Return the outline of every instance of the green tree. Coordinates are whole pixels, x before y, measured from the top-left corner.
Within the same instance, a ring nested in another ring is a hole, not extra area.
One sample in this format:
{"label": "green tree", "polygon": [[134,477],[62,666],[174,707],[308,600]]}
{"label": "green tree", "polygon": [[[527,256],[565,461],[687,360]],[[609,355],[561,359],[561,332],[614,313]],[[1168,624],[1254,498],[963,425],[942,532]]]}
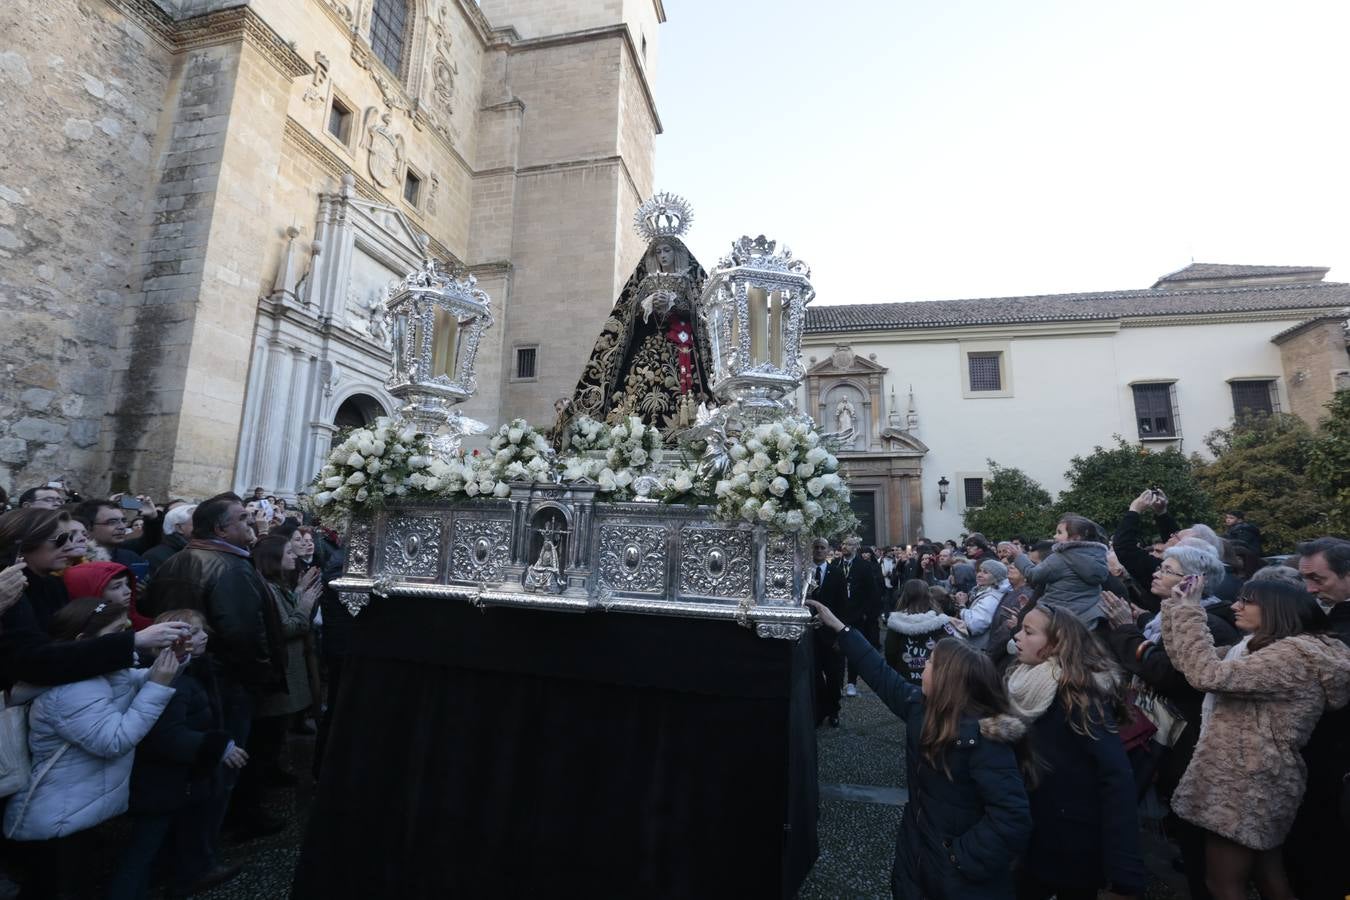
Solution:
{"label": "green tree", "polygon": [[963,519],[967,532],[980,532],[991,540],[1005,540],[1017,535],[1024,535],[1032,539],[1050,536],[1054,531],[1055,517],[1051,495],[1036,481],[1017,468],[999,466],[994,460],[987,460],[991,477],[985,484],[985,506],[965,511]]}
{"label": "green tree", "polygon": [[[1287,414],[1247,417],[1226,429],[1215,430],[1204,441],[1214,458],[1211,462],[1196,460],[1196,475],[1200,484],[1213,500],[1219,514],[1228,509],[1244,509],[1250,522],[1261,529],[1264,553],[1292,552],[1295,542],[1324,534],[1330,503],[1320,495],[1308,473],[1314,440],[1312,432],[1300,418]],[[1223,533],[1222,523],[1214,522],[1216,529]]]}
{"label": "green tree", "polygon": [[1056,505],[1056,514],[1075,513],[1093,519],[1109,531],[1113,530],[1131,502],[1145,489],[1156,486],[1169,497],[1169,510],[1182,525],[1213,520],[1211,500],[1197,482],[1194,462],[1178,449],[1150,450],[1148,446],[1129,443],[1119,435],[1115,435],[1116,446],[1106,448],[1098,445],[1089,455],[1073,457],[1065,477],[1070,486],[1060,497]]}
{"label": "green tree", "polygon": [[1329,415],[1320,422],[1310,449],[1308,473],[1314,487],[1328,503],[1327,533],[1350,537],[1350,390],[1339,390],[1325,406]]}

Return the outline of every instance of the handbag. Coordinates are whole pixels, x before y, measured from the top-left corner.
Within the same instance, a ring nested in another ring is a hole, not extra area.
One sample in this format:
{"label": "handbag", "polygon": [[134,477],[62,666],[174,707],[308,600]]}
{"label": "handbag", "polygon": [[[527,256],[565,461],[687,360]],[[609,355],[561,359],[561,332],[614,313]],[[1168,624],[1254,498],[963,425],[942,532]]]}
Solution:
{"label": "handbag", "polygon": [[1160,695],[1136,676],[1131,684],[1135,694],[1134,703],[1140,711],[1158,729],[1152,739],[1163,746],[1173,748],[1188,725],[1187,721],[1170,701]]}
{"label": "handbag", "polygon": [[45,776],[71,746],[70,741],[62,745],[47,761],[40,770],[33,778],[26,793],[21,807],[12,826],[5,830],[5,837],[12,839],[23,820],[30,802],[35,791]]}
{"label": "handbag", "polygon": [[0,798],[8,797],[21,791],[28,785],[31,774],[31,759],[28,742],[28,703],[13,703],[11,691],[5,691],[2,699],[3,707],[0,711]]}

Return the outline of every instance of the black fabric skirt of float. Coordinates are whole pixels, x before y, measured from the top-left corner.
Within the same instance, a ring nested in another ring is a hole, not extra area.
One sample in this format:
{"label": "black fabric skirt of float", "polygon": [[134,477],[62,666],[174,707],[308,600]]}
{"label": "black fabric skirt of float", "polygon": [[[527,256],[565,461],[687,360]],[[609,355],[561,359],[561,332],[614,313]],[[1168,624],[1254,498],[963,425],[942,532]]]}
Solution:
{"label": "black fabric skirt of float", "polygon": [[460,601],[376,598],[357,619],[319,783],[293,885],[295,900],[386,897],[400,898],[589,896],[594,897],[793,897],[816,857],[818,800],[812,702],[812,640],[761,639],[735,623],[599,612],[581,615],[514,609],[476,609]]}

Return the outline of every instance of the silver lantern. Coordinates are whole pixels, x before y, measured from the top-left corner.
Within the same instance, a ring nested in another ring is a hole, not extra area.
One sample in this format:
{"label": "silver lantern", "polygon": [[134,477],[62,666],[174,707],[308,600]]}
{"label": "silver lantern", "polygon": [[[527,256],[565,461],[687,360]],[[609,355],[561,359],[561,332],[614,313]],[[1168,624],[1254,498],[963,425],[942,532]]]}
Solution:
{"label": "silver lantern", "polygon": [[700,312],[707,325],[713,359],[711,389],[721,402],[749,419],[775,416],[785,411],[783,397],[795,391],[804,375],[799,356],[806,306],[815,296],[806,262],[793,258],[790,249],[762,236],[752,239],[747,236],[735,241],[729,254],[708,277],[701,297]]}
{"label": "silver lantern", "polygon": [[433,444],[444,451],[457,447],[462,434],[480,429],[470,427],[452,408],[472,396],[476,389],[475,359],[483,331],[494,323],[488,294],[476,286],[476,278],[471,274],[461,279],[442,271],[434,260],[427,260],[421,268],[396,284],[386,304],[393,345],[393,371],[388,386],[391,393],[406,403],[399,412],[421,432],[433,436]]}

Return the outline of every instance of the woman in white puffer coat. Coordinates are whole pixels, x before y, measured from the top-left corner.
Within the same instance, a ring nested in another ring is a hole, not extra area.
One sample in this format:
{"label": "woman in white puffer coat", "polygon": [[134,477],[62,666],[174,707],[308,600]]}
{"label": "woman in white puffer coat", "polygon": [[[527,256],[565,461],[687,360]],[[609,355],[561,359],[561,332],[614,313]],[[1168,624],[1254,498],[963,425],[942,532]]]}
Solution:
{"label": "woman in white puffer coat", "polygon": [[[73,683],[48,688],[33,700],[29,718],[29,745],[33,763],[29,786],[11,798],[6,806],[3,824],[5,836],[17,841],[44,842],[82,832],[127,810],[135,746],[146,736],[175,692],[170,686],[179,666],[172,649],[165,649],[150,669],[127,669]],[[131,627],[125,608],[94,597],[71,601],[52,616],[51,631],[54,640],[77,640],[111,634]],[[51,865],[39,867],[54,875]]]}

